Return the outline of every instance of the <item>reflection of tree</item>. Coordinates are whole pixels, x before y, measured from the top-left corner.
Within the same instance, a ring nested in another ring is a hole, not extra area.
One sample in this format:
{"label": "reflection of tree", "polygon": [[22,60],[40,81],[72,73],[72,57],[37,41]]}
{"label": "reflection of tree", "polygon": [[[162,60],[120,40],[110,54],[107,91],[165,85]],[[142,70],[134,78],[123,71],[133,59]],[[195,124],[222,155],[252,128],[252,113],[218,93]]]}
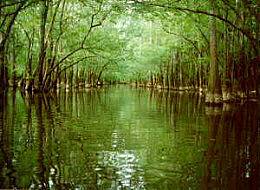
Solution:
{"label": "reflection of tree", "polygon": [[37,164],[38,164],[37,168],[38,176],[38,187],[44,189],[46,189],[48,186],[48,182],[46,179],[46,175],[47,169],[44,162],[45,156],[45,151],[44,153],[46,135],[44,122],[43,121],[43,98],[45,98],[41,95],[39,94],[37,95],[36,96],[36,103],[35,101],[36,108],[36,112],[38,131],[37,139],[38,145]]}
{"label": "reflection of tree", "polygon": [[[37,121],[38,131],[37,139],[36,141],[38,144],[37,165],[38,163],[37,169],[38,175],[36,181],[36,183],[39,187],[44,188],[67,189],[73,186],[69,179],[65,178],[67,172],[65,159],[67,154],[70,154],[70,149],[64,149],[64,146],[62,145],[63,137],[60,133],[64,129],[60,107],[59,105],[62,104],[59,95],[58,97],[54,94],[45,94],[40,95],[35,95],[35,105]],[[66,100],[65,103],[64,107],[66,107]]]}
{"label": "reflection of tree", "polygon": [[224,107],[223,111],[216,112],[212,112],[207,111],[209,119],[209,141],[208,148],[205,159],[206,163],[205,173],[203,181],[204,189],[218,188],[221,189],[257,189],[260,184],[259,166],[260,160],[259,153],[260,151],[259,120],[257,104],[253,103],[246,103],[242,106],[231,110]]}
{"label": "reflection of tree", "polygon": [[[144,188],[158,189],[162,188],[169,189],[174,186],[186,189],[199,186],[202,174],[203,156],[202,151],[205,146],[206,132],[204,120],[204,105],[200,103],[200,99],[197,95],[153,91],[149,92],[145,91],[105,91],[101,93],[97,90],[90,90],[84,93],[72,91],[66,93],[62,92],[58,94],[35,95],[26,100],[26,113],[20,116],[17,110],[25,105],[19,105],[19,98],[13,100],[13,104],[7,105],[7,100],[1,97],[0,106],[0,121],[1,131],[4,125],[9,125],[8,130],[16,130],[9,127],[21,120],[26,123],[14,134],[20,139],[12,137],[13,134],[5,130],[4,135],[0,131],[1,146],[14,146],[15,154],[19,164],[14,164],[18,174],[17,183],[19,188],[29,188],[33,182],[35,188],[43,187],[58,189],[70,189],[75,188],[95,189],[105,187],[119,187],[126,188],[129,182],[131,187],[136,187],[144,182]],[[255,175],[259,168],[259,157],[253,156],[259,153],[259,138],[257,134],[257,110],[251,105],[235,111],[221,111],[216,114],[209,114],[210,138],[206,159],[206,165],[204,182],[210,187],[228,187],[228,178],[238,178],[241,174],[246,179],[256,179],[260,177]],[[2,165],[5,164],[2,152],[0,152],[0,180],[7,180],[8,176],[3,172]],[[8,139],[14,138],[16,144],[3,143],[5,133],[9,135]],[[176,130],[171,130],[170,126],[177,126]],[[30,148],[26,142],[31,139],[31,144]],[[20,177],[21,173],[28,177]],[[135,156],[138,160],[131,161]],[[233,171],[238,171],[237,176]],[[240,127],[241,122],[244,127]],[[144,176],[140,180],[139,176]]]}
{"label": "reflection of tree", "polygon": [[7,93],[5,92],[0,92],[0,150],[0,188],[15,188],[16,186],[16,172],[14,167],[14,163],[13,163],[15,159],[14,156],[13,148],[14,130],[14,125],[16,114],[16,99],[15,94],[15,90],[13,93],[11,118],[8,117],[10,112],[9,113],[8,104]]}
{"label": "reflection of tree", "polygon": [[[35,103],[37,126],[37,135],[35,141],[37,144],[37,166],[36,170],[37,174],[35,181],[33,185],[44,188],[67,189],[82,187],[96,187],[92,185],[96,183],[96,177],[94,171],[95,154],[87,151],[84,146],[84,139],[88,137],[86,136],[79,137],[72,134],[77,131],[76,126],[72,126],[75,131],[67,128],[64,122],[68,122],[68,117],[73,121],[76,115],[76,118],[82,114],[82,106],[85,106],[81,101],[81,96],[74,92],[70,92],[62,94],[58,94],[58,96],[52,94],[44,95],[34,95]],[[91,94],[88,98],[94,99]],[[84,180],[87,174],[87,181]],[[94,105],[94,100],[91,101]],[[92,109],[87,111],[93,111]]]}
{"label": "reflection of tree", "polygon": [[26,92],[24,97],[26,110],[27,115],[26,116],[27,121],[26,122],[26,135],[27,133],[26,142],[26,147],[28,147],[32,148],[33,146],[34,141],[33,134],[32,116],[32,94],[27,92]]}
{"label": "reflection of tree", "polygon": [[218,179],[213,175],[217,175],[213,172],[216,172],[215,168],[218,163],[216,163],[215,158],[218,154],[219,148],[216,143],[217,143],[219,130],[220,126],[219,126],[221,118],[222,109],[218,107],[207,107],[206,110],[206,114],[208,115],[209,119],[209,132],[208,141],[209,139],[208,149],[206,153],[206,158],[207,162],[205,165],[205,171],[204,182],[205,180],[204,186],[205,184],[204,189],[209,189],[218,184],[219,182],[220,181],[217,182]]}
{"label": "reflection of tree", "polygon": [[[156,103],[156,107],[157,113],[162,113],[163,116],[166,116],[167,125],[171,126],[171,128],[165,127],[166,130],[172,129],[170,133],[166,133],[166,135],[161,135],[159,139],[152,137],[148,139],[147,148],[150,152],[147,158],[149,164],[145,170],[145,178],[147,182],[147,187],[154,189],[173,189],[173,187],[184,189],[195,188],[199,186],[199,180],[201,176],[201,166],[202,168],[201,159],[201,152],[204,146],[204,137],[201,128],[204,124],[203,119],[201,116],[204,112],[202,109],[203,105],[200,101],[201,97],[194,93],[167,91],[153,91],[153,99],[149,98],[151,102]],[[156,117],[161,118],[159,114]],[[158,142],[153,142],[155,140]]]}
{"label": "reflection of tree", "polygon": [[[154,91],[152,94],[154,95],[154,99],[150,99],[150,101],[155,101],[157,104],[157,109],[164,112],[164,113],[167,117],[167,119],[169,119],[170,126],[171,125],[175,132],[179,131],[178,126],[183,126],[178,123],[185,121],[185,125],[189,125],[187,126],[191,128],[191,131],[196,130],[195,126],[198,125],[200,117],[204,112],[202,110],[203,105],[201,102],[201,96],[195,93],[177,92],[166,91],[166,92],[159,91],[159,92]],[[166,109],[162,109],[163,103],[165,108]]]}

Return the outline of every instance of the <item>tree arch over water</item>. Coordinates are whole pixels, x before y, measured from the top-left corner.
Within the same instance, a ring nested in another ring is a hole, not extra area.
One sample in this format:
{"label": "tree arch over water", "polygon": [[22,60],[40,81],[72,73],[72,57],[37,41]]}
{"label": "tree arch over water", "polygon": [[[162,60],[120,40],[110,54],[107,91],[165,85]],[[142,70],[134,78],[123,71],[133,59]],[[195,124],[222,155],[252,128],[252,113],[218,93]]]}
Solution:
{"label": "tree arch over water", "polygon": [[61,87],[70,88],[74,87],[79,88],[90,87],[106,83],[124,82],[135,83],[140,86],[184,90],[191,89],[206,90],[206,101],[210,103],[218,103],[223,101],[231,101],[241,98],[255,96],[258,88],[259,74],[259,2],[246,0],[232,1],[223,0],[199,2],[189,1],[179,1],[151,0],[147,1],[133,0],[28,0],[6,1],[0,3],[1,24],[0,29],[0,73],[1,83],[0,87],[3,91],[7,86],[21,86],[22,90],[33,91],[50,91]]}

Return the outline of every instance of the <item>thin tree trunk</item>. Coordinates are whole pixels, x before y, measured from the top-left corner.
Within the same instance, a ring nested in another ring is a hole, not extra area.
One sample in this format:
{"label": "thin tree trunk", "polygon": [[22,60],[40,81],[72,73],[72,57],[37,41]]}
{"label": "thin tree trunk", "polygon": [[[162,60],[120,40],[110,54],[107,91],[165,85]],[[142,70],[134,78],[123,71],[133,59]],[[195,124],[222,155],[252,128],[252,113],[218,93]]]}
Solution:
{"label": "thin tree trunk", "polygon": [[8,86],[8,72],[7,67],[5,63],[5,52],[3,48],[0,48],[0,82],[1,80],[0,85],[0,91],[5,90]]}
{"label": "thin tree trunk", "polygon": [[44,65],[46,57],[46,45],[45,41],[46,35],[46,27],[48,12],[49,4],[48,0],[44,0],[43,2],[42,0],[42,7],[41,18],[40,35],[41,35],[40,42],[40,49],[39,58],[38,67],[39,69],[37,75],[38,73],[38,78],[35,86],[36,90],[40,90],[41,92],[43,85],[44,67]]}

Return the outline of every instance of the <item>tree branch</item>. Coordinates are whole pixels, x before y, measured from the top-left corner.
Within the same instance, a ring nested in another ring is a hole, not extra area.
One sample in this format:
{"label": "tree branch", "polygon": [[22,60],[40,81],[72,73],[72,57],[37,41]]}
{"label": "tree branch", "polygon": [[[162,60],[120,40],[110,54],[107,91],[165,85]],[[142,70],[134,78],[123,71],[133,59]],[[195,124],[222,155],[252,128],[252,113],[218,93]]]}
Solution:
{"label": "tree branch", "polygon": [[4,34],[4,37],[0,44],[0,48],[4,48],[5,45],[7,40],[9,37],[13,26],[15,22],[15,20],[20,11],[24,5],[24,3],[22,3],[16,8],[15,13],[16,14],[13,14],[11,19],[7,26],[6,30]]}
{"label": "tree branch", "polygon": [[60,73],[62,72],[73,66],[86,59],[95,57],[97,56],[86,56],[80,59],[65,67],[60,70],[58,74],[62,74]]}
{"label": "tree branch", "polygon": [[91,21],[90,26],[85,36],[84,37],[83,42],[82,40],[81,46],[83,47],[86,40],[90,34],[93,29],[94,28],[102,25],[103,21],[105,20],[106,16],[101,19],[101,21],[100,21],[96,24],[94,24],[95,20],[95,18],[100,12],[102,7],[102,3],[100,3],[98,9],[96,13],[94,13],[91,17]]}
{"label": "tree branch", "polygon": [[235,29],[239,31],[249,39],[254,47],[256,47],[256,40],[254,37],[253,33],[248,30],[244,28],[241,28],[237,26],[231,21],[219,15],[205,11],[201,10],[195,10],[183,7],[172,6],[159,4],[146,2],[139,2],[138,0],[134,0],[136,3],[145,5],[154,7],[158,7],[167,9],[180,11],[183,12],[188,12],[196,14],[200,14],[209,16],[217,18],[219,20],[224,22],[228,24]]}
{"label": "tree branch", "polygon": [[101,10],[102,6],[101,2],[98,9],[91,17],[91,23],[89,28],[81,43],[80,47],[77,48],[66,55],[50,70],[54,70],[56,68],[68,58],[71,57],[71,56],[79,51],[86,49],[85,47],[84,49],[84,44],[86,40],[90,34],[93,29],[94,28],[102,25],[102,24],[106,17],[103,17],[101,21],[99,23],[95,24],[94,25],[95,18],[99,13]]}
{"label": "tree branch", "polygon": [[163,26],[163,29],[166,33],[181,37],[182,38],[189,43],[200,53],[200,50],[197,46],[195,42],[195,41],[192,40],[188,38],[183,35],[179,34],[169,31],[165,28]]}
{"label": "tree branch", "polygon": [[0,6],[0,10],[3,8],[12,6],[22,3],[24,3],[28,0],[22,0],[20,1],[16,1],[6,4],[1,4]]}

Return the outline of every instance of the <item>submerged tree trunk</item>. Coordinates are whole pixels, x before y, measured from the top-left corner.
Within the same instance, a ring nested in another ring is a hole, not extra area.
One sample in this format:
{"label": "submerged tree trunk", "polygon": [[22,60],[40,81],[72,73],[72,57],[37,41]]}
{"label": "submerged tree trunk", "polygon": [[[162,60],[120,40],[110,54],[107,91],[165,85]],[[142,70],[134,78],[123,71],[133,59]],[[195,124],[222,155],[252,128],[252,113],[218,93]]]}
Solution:
{"label": "submerged tree trunk", "polygon": [[[210,41],[210,68],[208,82],[208,87],[206,95],[206,103],[211,104],[220,104],[222,101],[222,95],[221,84],[218,67],[217,53],[216,24],[216,18],[212,17],[210,21],[211,32]],[[215,4],[214,0],[211,0],[212,12],[214,15],[215,13]]]}

